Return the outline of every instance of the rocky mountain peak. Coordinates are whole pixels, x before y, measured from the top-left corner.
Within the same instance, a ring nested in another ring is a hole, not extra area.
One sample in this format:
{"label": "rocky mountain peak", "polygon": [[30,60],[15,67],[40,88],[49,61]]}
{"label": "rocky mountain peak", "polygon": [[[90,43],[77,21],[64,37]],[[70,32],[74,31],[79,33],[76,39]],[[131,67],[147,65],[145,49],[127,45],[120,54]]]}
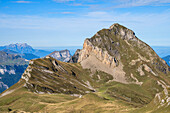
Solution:
{"label": "rocky mountain peak", "polygon": [[79,62],[78,61],[79,55],[81,50],[79,49],[77,49],[75,53],[71,58],[69,61],[71,63]]}
{"label": "rocky mountain peak", "polygon": [[137,39],[134,32],[131,30],[117,23],[116,23],[112,25],[111,25],[109,29],[110,31],[115,33],[116,34],[121,36],[121,38],[128,40],[137,40]]}
{"label": "rocky mountain peak", "polygon": [[122,26],[118,23],[115,23],[109,27],[109,29],[113,29],[113,27],[118,26]]}
{"label": "rocky mountain peak", "polygon": [[33,48],[31,46],[26,43],[17,43],[15,44],[11,44],[7,46],[12,47],[19,47],[17,48],[22,47],[26,47]]}
{"label": "rocky mountain peak", "polygon": [[[103,71],[107,73],[112,75],[116,79],[115,80],[120,82],[125,83],[129,82],[130,78],[134,78],[131,76],[134,75],[139,76],[135,73],[131,73],[135,70],[141,74],[144,70],[141,71],[143,68],[151,74],[156,76],[160,73],[168,74],[169,72],[169,68],[165,62],[165,61],[160,58],[153,50],[152,48],[145,43],[138,39],[133,31],[123,26],[116,23],[112,25],[109,29],[103,29],[97,32],[92,38],[88,38],[84,41],[83,48],[79,53],[79,56],[77,62],[80,62],[83,68],[91,69],[92,71],[97,70]],[[130,73],[131,66],[132,67],[135,66],[132,70]]]}
{"label": "rocky mountain peak", "polygon": [[46,56],[50,56],[56,59],[64,62],[68,62],[70,60],[71,56],[70,51],[66,49],[66,50],[59,51],[55,51],[51,53],[48,55]]}
{"label": "rocky mountain peak", "polygon": [[26,43],[15,43],[17,44],[12,44],[4,46],[3,46],[0,48],[7,49],[18,52],[19,53],[31,53],[35,51],[31,46]]}

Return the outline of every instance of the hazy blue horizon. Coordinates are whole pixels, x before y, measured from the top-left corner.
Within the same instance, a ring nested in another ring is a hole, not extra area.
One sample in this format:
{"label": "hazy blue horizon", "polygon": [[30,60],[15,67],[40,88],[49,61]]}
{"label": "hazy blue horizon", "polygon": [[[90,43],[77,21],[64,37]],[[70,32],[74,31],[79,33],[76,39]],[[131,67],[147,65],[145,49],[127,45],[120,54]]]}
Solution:
{"label": "hazy blue horizon", "polygon": [[75,53],[77,49],[81,49],[84,47],[82,46],[59,46],[55,47],[32,47],[35,49],[39,49],[53,52],[54,51],[58,51],[65,50],[66,49],[70,51],[71,55],[75,55],[73,54]]}
{"label": "hazy blue horizon", "polygon": [[[37,47],[38,46],[33,46],[27,43],[29,45],[34,49],[37,49],[44,50],[52,52],[55,51],[59,51],[67,49],[70,51],[71,55],[73,55],[77,49],[82,49],[83,47],[83,43],[82,46],[54,46],[48,47],[44,46],[43,48],[43,46]],[[166,56],[170,55],[170,46],[149,46],[152,47],[157,54],[162,58]],[[4,45],[0,45],[1,46],[6,46]]]}
{"label": "hazy blue horizon", "polygon": [[[49,47],[32,47],[35,49],[39,49],[51,51],[56,51],[54,50],[58,51],[66,49],[68,49],[72,55],[74,54],[77,49],[82,49],[83,48],[83,44],[82,46],[63,46]],[[156,53],[162,58],[167,56],[170,55],[170,46],[151,46]]]}

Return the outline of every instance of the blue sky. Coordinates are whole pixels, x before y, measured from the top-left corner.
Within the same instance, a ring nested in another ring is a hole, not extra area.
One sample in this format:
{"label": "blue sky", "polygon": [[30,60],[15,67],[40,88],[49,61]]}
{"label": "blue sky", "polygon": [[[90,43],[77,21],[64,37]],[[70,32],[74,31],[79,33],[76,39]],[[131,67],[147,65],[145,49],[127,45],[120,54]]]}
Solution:
{"label": "blue sky", "polygon": [[93,36],[97,31],[103,28],[107,28],[115,23],[119,23],[131,29],[136,33],[137,37],[144,41],[152,46],[170,46],[170,0],[106,0],[43,0],[0,0],[0,45],[7,45],[11,43],[27,43],[34,47],[43,47],[66,46],[82,46],[85,38],[89,38]]}

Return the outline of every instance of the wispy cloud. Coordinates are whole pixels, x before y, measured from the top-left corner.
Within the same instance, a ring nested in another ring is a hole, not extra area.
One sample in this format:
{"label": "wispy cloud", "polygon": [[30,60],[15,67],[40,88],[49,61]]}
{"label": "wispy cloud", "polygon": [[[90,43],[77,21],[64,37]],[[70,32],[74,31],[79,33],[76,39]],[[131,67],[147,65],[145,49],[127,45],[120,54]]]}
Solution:
{"label": "wispy cloud", "polygon": [[74,4],[69,4],[72,6],[85,6],[81,3],[72,3]]}
{"label": "wispy cloud", "polygon": [[102,11],[95,11],[93,12],[88,12],[85,16],[92,18],[100,18],[104,16],[106,18],[110,17],[111,15],[106,12]]}
{"label": "wispy cloud", "polygon": [[117,0],[113,2],[117,3],[116,7],[119,8],[133,7],[142,6],[148,6],[152,5],[153,6],[162,5],[168,3],[170,3],[170,0]]}
{"label": "wispy cloud", "polygon": [[54,2],[61,3],[68,2],[72,2],[76,0],[53,0]]}
{"label": "wispy cloud", "polygon": [[31,1],[13,1],[13,3],[34,3]]}
{"label": "wispy cloud", "polygon": [[63,12],[49,12],[49,14],[75,14],[75,12],[70,12],[67,11]]}
{"label": "wispy cloud", "polygon": [[75,12],[61,12],[61,14],[75,14]]}
{"label": "wispy cloud", "polygon": [[[109,25],[113,23],[114,22],[118,22],[122,23],[126,25],[135,24],[139,24],[143,26],[153,26],[166,23],[170,23],[170,19],[169,21],[170,15],[170,11],[169,13],[167,12],[160,14],[141,14],[123,13],[121,14],[113,12],[111,13],[106,12],[102,11],[97,11],[93,12],[88,12],[87,14],[83,14],[80,16],[76,17],[72,17],[68,18],[69,17],[55,18],[35,16],[30,16],[6,15],[0,15],[0,28],[12,28],[39,29],[54,29],[59,28],[56,26],[64,26],[68,27],[69,24],[70,28],[73,27],[77,26],[78,27],[83,26],[83,25],[87,27],[91,26],[95,26],[100,24],[101,26],[105,25]],[[72,14],[75,12],[57,12],[55,13],[66,14]]]}
{"label": "wispy cloud", "polygon": [[[4,15],[0,14],[0,29],[5,29],[24,30],[28,31],[30,30],[34,31],[38,31],[42,33],[47,32],[45,36],[49,38],[49,35],[55,38],[56,37],[56,42],[61,42],[57,40],[60,40],[60,37],[63,37],[64,42],[68,40],[68,44],[70,40],[68,37],[68,33],[70,38],[71,36],[71,41],[79,44],[83,42],[84,38],[93,36],[97,31],[103,28],[108,28],[111,24],[115,23],[119,23],[124,25],[133,30],[135,30],[136,34],[144,41],[148,43],[153,44],[153,40],[159,39],[159,41],[154,42],[157,44],[161,44],[160,43],[160,38],[169,36],[170,16],[170,12],[159,13],[153,14],[143,14],[123,13],[119,14],[121,13],[112,12],[110,13],[102,11],[97,11],[93,12],[89,12],[80,16],[72,17],[64,17],[64,16],[59,18],[55,17],[44,17],[38,16],[8,15]],[[162,43],[164,43],[163,40]],[[53,40],[55,39],[50,39]],[[61,43],[56,43],[59,44]]]}

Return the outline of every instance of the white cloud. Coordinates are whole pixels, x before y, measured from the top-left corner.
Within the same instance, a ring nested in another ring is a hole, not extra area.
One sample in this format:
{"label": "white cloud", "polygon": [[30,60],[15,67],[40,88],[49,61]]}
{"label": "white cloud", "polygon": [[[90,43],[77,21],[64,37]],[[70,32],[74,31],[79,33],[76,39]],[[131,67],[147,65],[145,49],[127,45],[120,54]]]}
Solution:
{"label": "white cloud", "polygon": [[[71,17],[59,17],[61,18],[53,17],[30,16],[8,15],[0,15],[0,27],[1,31],[3,29],[7,31],[18,30],[18,31],[23,30],[27,31],[31,30],[33,31],[40,32],[40,34],[35,35],[29,35],[35,38],[38,37],[44,37],[41,35],[41,31],[47,38],[53,37],[54,39],[50,39],[53,40],[56,38],[57,45],[61,43],[57,41],[61,36],[63,40],[64,41],[68,41],[68,43],[73,42],[77,44],[83,43],[83,41],[86,37],[90,37],[94,35],[97,31],[103,28],[107,28],[111,25],[115,23],[119,23],[126,26],[131,29],[135,31],[138,37],[144,41],[150,44],[160,45],[168,42],[166,41],[160,40],[160,38],[162,38],[167,37],[164,39],[167,39],[169,35],[170,23],[170,12],[166,12],[159,14],[143,14],[121,13],[123,14],[113,12],[109,13],[107,12],[103,12],[98,11],[94,12],[90,12],[86,14],[82,14],[81,16]],[[158,39],[160,41],[156,41]],[[155,41],[154,43],[153,40],[155,40]]]}
{"label": "white cloud", "polygon": [[95,11],[93,12],[88,12],[86,16],[90,17],[94,17],[101,18],[103,16],[107,17],[110,16],[107,12],[101,11]]}
{"label": "white cloud", "polygon": [[[119,22],[127,25],[134,24],[140,25],[143,26],[153,26],[168,23],[170,23],[169,17],[170,19],[170,13],[166,12],[161,14],[139,14],[125,13],[121,14],[113,12],[110,13],[102,11],[94,12],[89,12],[86,14],[76,17],[65,17],[59,18],[55,17],[55,18],[35,16],[30,16],[6,15],[0,15],[0,28],[15,28],[34,29],[52,29],[50,30],[61,28],[58,26],[65,26],[76,27],[84,25],[84,26],[103,25],[110,25],[116,22]],[[72,14],[75,12],[60,12],[58,13],[65,14]]]}
{"label": "white cloud", "polygon": [[63,14],[74,14],[74,12],[60,12]]}
{"label": "white cloud", "polygon": [[53,0],[54,2],[61,3],[68,2],[72,2],[76,0]]}
{"label": "white cloud", "polygon": [[121,8],[126,7],[132,7],[141,6],[156,5],[161,5],[166,3],[170,3],[170,0],[116,0],[116,2],[114,2],[119,4],[115,7]]}
{"label": "white cloud", "polygon": [[49,14],[75,14],[75,12],[70,12],[64,11],[66,12],[49,12]]}
{"label": "white cloud", "polygon": [[75,3],[73,4],[69,4],[72,6],[85,6],[81,3]]}
{"label": "white cloud", "polygon": [[13,1],[13,3],[34,3],[31,1]]}

